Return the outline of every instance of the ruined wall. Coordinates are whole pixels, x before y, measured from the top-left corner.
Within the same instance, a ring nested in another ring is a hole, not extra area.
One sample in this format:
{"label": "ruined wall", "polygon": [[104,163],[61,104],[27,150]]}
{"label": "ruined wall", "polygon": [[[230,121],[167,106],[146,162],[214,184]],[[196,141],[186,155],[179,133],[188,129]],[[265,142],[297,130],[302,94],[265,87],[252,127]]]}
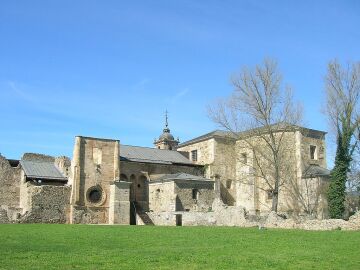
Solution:
{"label": "ruined wall", "polygon": [[[215,197],[214,188],[214,182],[206,182],[186,180],[183,181],[176,180],[162,183],[157,182],[149,183],[149,210],[154,212],[173,211],[208,211],[211,207]],[[195,194],[196,200],[194,197]]]}
{"label": "ruined wall", "polygon": [[69,179],[71,176],[71,161],[68,157],[64,156],[60,156],[55,158],[54,162],[57,167],[61,172],[63,175]]}
{"label": "ruined wall", "polygon": [[54,162],[55,160],[56,159],[52,156],[42,154],[34,153],[24,153],[21,159],[22,160],[40,161]]}
{"label": "ruined wall", "polygon": [[59,186],[45,185],[37,186],[30,183],[25,183],[26,187],[27,195],[27,201],[26,206],[24,203],[24,214],[20,217],[20,222],[25,223],[65,223],[67,219],[67,214],[69,210],[70,192],[70,186]]}
{"label": "ruined wall", "polygon": [[2,206],[7,208],[10,207],[15,207],[15,208],[19,207],[20,187],[21,169],[19,164],[17,167],[12,167],[6,158],[0,155],[0,207]]}
{"label": "ruined wall", "polygon": [[176,216],[181,216],[181,226],[229,226],[250,227],[257,226],[257,223],[247,219],[243,208],[242,207],[222,205],[219,201],[215,201],[212,206],[212,210],[207,212],[186,212],[182,211],[162,212],[151,212],[147,214],[151,219],[155,225],[172,226],[176,226]]}
{"label": "ruined wall", "polygon": [[72,206],[71,211],[71,222],[76,223],[108,223],[109,219],[109,207],[110,185],[115,181],[120,179],[120,174],[119,145],[119,141],[115,140],[103,139],[77,136],[75,139],[75,143],[72,166],[72,189],[71,202]]}
{"label": "ruined wall", "polygon": [[176,210],[179,211],[202,211],[202,212],[210,210],[215,197],[214,188],[214,182],[210,181],[207,182],[186,180],[187,181],[175,181],[175,185],[176,203]]}

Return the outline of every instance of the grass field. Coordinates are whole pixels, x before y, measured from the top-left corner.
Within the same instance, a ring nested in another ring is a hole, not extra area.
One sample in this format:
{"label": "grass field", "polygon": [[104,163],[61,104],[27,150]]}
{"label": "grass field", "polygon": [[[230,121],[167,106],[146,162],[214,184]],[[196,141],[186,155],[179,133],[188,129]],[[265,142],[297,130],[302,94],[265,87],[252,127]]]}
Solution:
{"label": "grass field", "polygon": [[228,227],[165,227],[143,226],[112,226],[66,225],[5,224],[0,226],[0,269],[360,269],[360,232],[352,232],[336,231],[322,232],[287,230],[264,230]]}

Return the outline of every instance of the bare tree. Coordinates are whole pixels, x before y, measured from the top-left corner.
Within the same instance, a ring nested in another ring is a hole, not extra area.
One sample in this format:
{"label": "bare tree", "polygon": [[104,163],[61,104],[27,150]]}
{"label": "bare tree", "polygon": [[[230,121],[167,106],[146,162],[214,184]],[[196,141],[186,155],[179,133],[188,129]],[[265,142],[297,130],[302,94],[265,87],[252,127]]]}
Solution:
{"label": "bare tree", "polygon": [[359,108],[360,88],[360,63],[348,64],[345,68],[340,65],[338,61],[334,60],[328,64],[328,70],[325,82],[326,94],[326,111],[329,118],[332,129],[336,135],[337,147],[335,161],[335,165],[331,173],[331,182],[329,188],[328,195],[330,215],[333,218],[342,218],[345,208],[344,204],[345,200],[346,182],[348,179],[348,174],[351,164],[352,158],[358,142],[360,122]]}
{"label": "bare tree", "polygon": [[253,162],[242,161],[241,157],[238,159],[246,165],[252,167],[247,171],[251,173],[254,179],[261,179],[261,183],[255,183],[251,179],[247,182],[256,186],[256,187],[267,191],[272,199],[272,211],[277,212],[279,193],[281,187],[288,181],[293,181],[289,178],[296,175],[295,162],[289,162],[292,157],[289,153],[290,148],[294,148],[288,140],[287,134],[296,130],[302,116],[302,107],[298,104],[294,104],[291,88],[282,86],[282,77],[277,68],[276,62],[272,60],[265,60],[262,64],[257,66],[253,69],[244,67],[238,76],[234,76],[232,80],[234,91],[232,95],[228,98],[223,100],[219,100],[215,105],[209,108],[209,116],[213,121],[229,131],[241,142],[238,146],[249,150]]}

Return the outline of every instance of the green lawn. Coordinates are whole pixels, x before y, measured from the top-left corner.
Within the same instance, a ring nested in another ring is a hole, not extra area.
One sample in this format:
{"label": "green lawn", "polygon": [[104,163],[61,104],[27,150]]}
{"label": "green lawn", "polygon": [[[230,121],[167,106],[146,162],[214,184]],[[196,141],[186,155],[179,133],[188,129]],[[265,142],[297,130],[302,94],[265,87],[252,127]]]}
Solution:
{"label": "green lawn", "polygon": [[218,227],[166,227],[144,226],[116,226],[21,224],[2,224],[0,228],[0,269],[360,269],[360,232],[353,232],[337,231],[323,232],[288,230],[260,230],[252,228]]}

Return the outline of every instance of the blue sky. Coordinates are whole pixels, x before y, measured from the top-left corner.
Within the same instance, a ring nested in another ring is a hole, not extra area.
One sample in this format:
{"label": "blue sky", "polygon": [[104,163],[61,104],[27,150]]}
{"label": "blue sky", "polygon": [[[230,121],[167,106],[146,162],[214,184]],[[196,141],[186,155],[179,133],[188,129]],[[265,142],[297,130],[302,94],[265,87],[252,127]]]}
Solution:
{"label": "blue sky", "polygon": [[[0,0],[0,111],[1,115],[0,152],[8,158],[20,158],[24,152],[38,152],[47,154],[72,156],[72,149],[75,135],[80,135],[120,139],[123,144],[151,146],[154,138],[160,135],[163,127],[164,110],[168,109],[171,132],[184,141],[218,128],[207,117],[206,106],[219,97],[223,97],[232,92],[230,77],[245,65],[252,66],[268,57],[276,59],[283,74],[285,83],[292,86],[297,99],[304,103],[305,123],[308,127],[328,131],[326,117],[321,112],[323,101],[323,81],[328,60],[336,58],[344,62],[359,60],[360,46],[360,1],[90,1],[10,1]],[[333,150],[329,141],[329,157],[331,161]]]}

